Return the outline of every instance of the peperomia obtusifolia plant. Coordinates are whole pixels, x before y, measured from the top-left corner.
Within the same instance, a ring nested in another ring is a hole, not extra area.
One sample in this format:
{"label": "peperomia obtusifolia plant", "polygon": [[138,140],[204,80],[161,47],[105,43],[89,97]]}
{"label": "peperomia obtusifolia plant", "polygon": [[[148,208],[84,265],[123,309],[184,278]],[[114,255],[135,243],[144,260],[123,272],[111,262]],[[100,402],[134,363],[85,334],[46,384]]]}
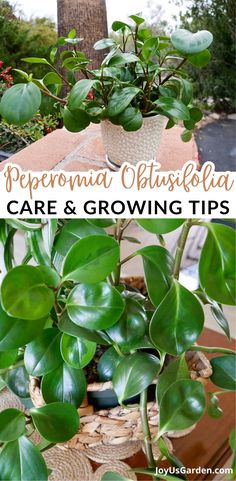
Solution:
{"label": "peperomia obtusifolia plant", "polygon": [[[182,29],[175,31],[170,37],[153,35],[152,31],[146,27],[144,19],[138,15],[130,15],[128,24],[117,20],[112,24],[113,36],[98,41],[93,47],[97,50],[105,50],[104,59],[99,69],[91,70],[90,61],[77,45],[84,40],[77,37],[74,29],[70,31],[67,38],[59,37],[57,46],[51,50],[50,59],[30,57],[23,60],[29,63],[37,63],[45,65],[49,71],[42,79],[34,79],[33,74],[17,69],[18,74],[24,79],[24,83],[16,84],[4,94],[0,106],[0,114],[10,123],[21,125],[30,120],[39,111],[44,114],[49,114],[60,106],[66,129],[72,132],[78,132],[88,127],[91,122],[98,123],[106,119],[117,125],[121,125],[126,131],[135,131],[141,128],[144,118],[161,114],[168,118],[167,128],[171,128],[179,122],[183,122],[186,130],[182,134],[182,141],[189,141],[196,124],[202,117],[202,111],[193,105],[193,86],[184,67],[187,62],[197,68],[202,68],[210,61],[211,55],[208,49],[213,39],[212,34],[206,30],[195,33]],[[63,96],[63,87],[67,88],[67,94]],[[78,75],[85,77],[78,81]],[[62,44],[65,48],[60,52]]]}
{"label": "peperomia obtusifolia plant", "polygon": [[[118,403],[123,405],[127,399],[140,395],[140,412],[149,473],[156,479],[166,479],[154,473],[159,464],[154,459],[152,447],[156,442],[162,456],[166,456],[172,466],[179,462],[169,453],[163,435],[169,431],[182,430],[196,424],[207,410],[210,416],[218,418],[222,412],[218,404],[222,394],[235,389],[235,357],[232,349],[196,345],[204,325],[204,313],[202,304],[208,304],[216,321],[230,340],[229,326],[222,309],[222,304],[235,305],[235,230],[227,226],[194,219],[148,219],[132,220],[128,219],[16,220],[0,220],[0,237],[4,250],[3,260],[6,271],[1,284],[0,327],[0,372],[2,385],[6,385],[21,398],[29,398],[29,376],[37,377],[45,403],[44,407],[33,407],[25,414],[16,409],[8,409],[0,413],[0,480],[47,480],[48,472],[41,452],[56,443],[65,442],[75,435],[79,427],[78,409],[86,395],[86,374],[98,348],[104,350],[98,362],[96,382],[112,380]],[[191,226],[200,226],[208,232],[199,260],[199,288],[192,292],[182,285],[179,280],[182,258]],[[186,351],[202,351],[216,354],[210,362],[213,369],[211,380],[217,386],[215,391],[207,392],[203,384],[190,378],[185,358]],[[142,257],[147,296],[129,286],[121,277],[122,266],[137,256]],[[147,413],[147,388],[156,380],[156,396],[160,413],[159,430],[155,439],[151,439]],[[136,249],[138,241],[127,234],[127,227],[134,221],[140,228],[157,235],[160,243]],[[15,265],[14,257],[15,235],[19,230],[25,239],[25,254],[19,265]],[[165,234],[181,229],[174,258],[165,246]],[[121,242],[134,242],[134,252],[127,258],[120,258],[120,246]],[[29,437],[35,429],[41,436],[41,442],[36,446]],[[175,360],[166,368],[165,359],[170,354]]]}

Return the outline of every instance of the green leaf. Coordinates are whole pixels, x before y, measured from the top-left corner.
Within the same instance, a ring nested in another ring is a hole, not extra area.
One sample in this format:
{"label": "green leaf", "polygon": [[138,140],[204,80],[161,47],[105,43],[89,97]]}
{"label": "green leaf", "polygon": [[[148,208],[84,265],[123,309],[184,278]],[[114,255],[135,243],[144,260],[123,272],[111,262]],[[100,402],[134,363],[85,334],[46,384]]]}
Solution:
{"label": "green leaf", "polygon": [[41,331],[42,331],[47,319],[45,317],[41,319],[37,319],[37,322],[33,322],[33,324],[31,320],[24,320],[15,318],[10,316],[5,312],[0,303],[0,351],[7,351],[15,349],[23,346],[39,335]]}
{"label": "green leaf", "polygon": [[[167,460],[170,464],[172,466],[179,469],[182,469],[182,471],[177,471],[183,474],[181,474],[181,480],[182,479],[187,479],[184,473],[184,466],[180,460],[171,452],[169,450],[164,438],[160,438],[158,441],[158,447],[160,451],[161,454],[166,457]],[[180,479],[180,478],[172,478],[175,479]],[[165,476],[164,479],[166,479]]]}
{"label": "green leaf", "polygon": [[113,239],[107,236],[92,235],[82,239],[75,243],[66,256],[63,271],[64,280],[72,280],[76,282],[96,283],[103,280],[114,270],[119,259],[119,244]]}
{"label": "green leaf", "polygon": [[65,224],[60,232],[60,234],[57,238],[55,244],[55,250],[63,256],[65,256],[73,245],[80,239],[87,236],[95,234],[102,235],[107,235],[105,231],[100,227],[93,225],[85,219],[78,219],[74,220],[71,220]]}
{"label": "green leaf", "polygon": [[112,30],[116,32],[119,30],[122,30],[126,28],[126,27],[130,28],[130,26],[126,23],[119,21],[114,21],[112,24]]}
{"label": "green leaf", "polygon": [[175,280],[170,290],[159,306],[157,308],[150,322],[150,334],[151,340],[156,348],[175,356],[181,355],[185,351],[195,342],[196,342],[202,330],[204,323],[204,313],[201,305],[195,296],[188,290]]}
{"label": "green leaf", "polygon": [[131,298],[126,298],[125,301],[126,303],[125,310],[118,322],[111,327],[106,331],[109,336],[114,342],[123,347],[129,350],[136,345],[137,342],[143,339],[147,326],[147,318],[145,309],[135,300]]}
{"label": "green leaf", "polygon": [[138,352],[125,357],[118,365],[114,373],[112,381],[113,383],[113,387],[117,395],[120,405],[127,399],[139,394],[151,384],[157,374],[160,367],[160,362],[158,358],[150,354]]}
{"label": "green leaf", "polygon": [[60,350],[61,333],[58,329],[54,328],[44,329],[39,337],[27,345],[24,356],[24,360],[26,369],[29,374],[33,376],[40,376],[56,369],[62,361]]}
{"label": "green leaf", "polygon": [[195,121],[195,123],[200,121],[203,117],[203,113],[202,112],[199,108],[195,107],[191,107],[193,108],[189,108],[191,109],[189,110],[191,119]]}
{"label": "green leaf", "polygon": [[54,303],[54,292],[44,284],[43,277],[39,270],[36,267],[25,265],[23,266],[18,266],[9,271],[3,280],[1,288],[2,305],[4,309],[9,315],[20,319],[31,320],[37,320],[49,314],[50,311]]}
{"label": "green leaf", "polygon": [[95,331],[78,326],[72,322],[66,312],[61,317],[59,322],[58,327],[61,331],[72,336],[77,337],[91,341],[103,345],[107,345],[107,343],[100,334],[99,331]]}
{"label": "green leaf", "polygon": [[160,97],[159,99],[154,102],[154,103],[162,112],[172,116],[173,117],[180,120],[189,120],[190,116],[189,111],[185,104],[180,100],[170,97]]}
{"label": "green leaf", "polygon": [[66,106],[63,113],[63,115],[64,125],[67,130],[74,133],[79,132],[83,130],[88,127],[90,123],[90,119],[88,114],[84,110],[80,109],[76,109],[78,110],[71,112]]}
{"label": "green leaf", "polygon": [[16,229],[23,230],[21,231],[26,231],[37,230],[42,228],[42,224],[40,223],[33,223],[25,221],[23,221],[19,219],[6,219],[6,223]]}
{"label": "green leaf", "polygon": [[159,45],[159,38],[157,37],[153,37],[146,39],[142,48],[142,55],[145,61],[147,62],[157,53]]}
{"label": "green leaf", "polygon": [[210,397],[208,408],[208,415],[213,418],[216,419],[220,418],[222,416],[223,412],[221,408],[219,406],[219,398],[213,393]]}
{"label": "green leaf", "polygon": [[69,95],[68,102],[68,107],[70,111],[78,110],[81,106],[83,102],[86,98],[89,92],[92,88],[94,84],[95,80],[86,79],[82,79],[77,82],[73,87]]}
{"label": "green leaf", "polygon": [[0,105],[0,113],[2,116],[8,123],[13,124],[20,126],[31,120],[34,115],[36,115],[41,103],[41,93],[39,88],[31,82],[26,84],[17,84],[6,90],[2,97]]}
{"label": "green leaf", "polygon": [[73,404],[77,408],[79,407],[84,399],[86,392],[86,381],[85,376],[83,370],[77,369],[72,368],[65,363],[62,363],[57,369],[43,376],[42,383],[42,391],[43,397],[46,403],[63,402]]}
{"label": "green leaf", "polygon": [[213,373],[211,377],[211,381],[217,386],[224,389],[231,390],[236,390],[236,357],[233,355],[226,355],[224,356],[216,357],[211,360],[211,365],[213,369]]}
{"label": "green leaf", "polygon": [[95,43],[93,48],[96,50],[101,50],[106,49],[110,47],[112,47],[116,44],[114,40],[111,38],[105,38],[101,40],[100,40]]}
{"label": "green leaf", "polygon": [[16,362],[18,355],[18,350],[16,349],[12,350],[9,350],[5,352],[1,352],[0,350],[0,369],[4,369],[10,366],[14,365],[15,361]]}
{"label": "green leaf", "polygon": [[37,266],[37,268],[40,272],[43,277],[44,283],[48,286],[55,289],[59,286],[60,282],[60,277],[55,269],[53,269],[47,266],[41,265],[39,266]]}
{"label": "green leaf", "polygon": [[74,28],[70,30],[67,36],[67,38],[72,39],[74,39],[76,36],[76,29]]}
{"label": "green leaf", "polygon": [[165,234],[177,229],[179,227],[183,224],[185,220],[183,219],[136,219],[136,223],[142,227],[144,229],[149,232],[159,235]]}
{"label": "green leaf", "polygon": [[[187,106],[188,106],[192,99],[193,95],[193,87],[191,82],[187,80],[182,78],[181,80],[182,86],[182,90],[181,101]],[[191,117],[191,112],[190,115]]]}
{"label": "green leaf", "polygon": [[182,379],[189,379],[189,373],[187,364],[184,356],[182,356],[175,361],[171,362],[164,370],[162,374],[158,377],[156,393],[157,400],[159,407],[163,396],[169,387],[175,382]]}
{"label": "green leaf", "polygon": [[102,228],[106,228],[111,226],[115,224],[116,222],[116,220],[114,219],[110,219],[105,218],[107,219],[88,219],[87,221],[94,226]]}
{"label": "green leaf", "polygon": [[67,311],[72,321],[79,326],[89,329],[99,330],[108,328],[117,322],[124,310],[124,302],[120,294],[115,288],[104,282],[90,285],[91,284],[81,284],[75,287],[70,293],[67,299]]}
{"label": "green leaf", "polygon": [[6,442],[13,441],[18,438],[24,433],[25,427],[25,417],[23,413],[17,409],[11,408],[5,410],[0,413],[0,442]]}
{"label": "green leaf", "polygon": [[210,307],[212,314],[217,323],[221,328],[229,340],[231,340],[230,329],[228,321],[224,314],[224,313],[220,305],[213,301]]}
{"label": "green leaf", "polygon": [[97,366],[97,370],[99,378],[99,380],[103,382],[110,381],[111,381],[115,370],[122,358],[121,357],[113,347],[111,347],[106,351],[104,352],[100,358]]}
{"label": "green leaf", "polygon": [[186,429],[198,422],[203,415],[205,410],[206,404],[204,388],[200,382],[191,380],[179,380],[172,384],[169,388],[163,395],[160,407],[160,429],[158,435],[159,438],[165,433],[169,431],[177,431]]}
{"label": "green leaf", "polygon": [[116,90],[109,99],[107,112],[109,117],[115,117],[125,110],[133,99],[140,91],[140,89],[136,87],[125,87]]}
{"label": "green leaf", "polygon": [[21,60],[28,63],[39,64],[51,65],[50,64],[45,58],[30,57],[26,57],[28,58],[22,58]]}
{"label": "green leaf", "polygon": [[141,24],[145,22],[145,19],[141,17],[138,15],[130,15],[129,18],[133,20],[136,24],[136,25],[140,26]]}
{"label": "green leaf", "polygon": [[181,134],[181,138],[183,142],[189,142],[192,138],[192,134],[193,134],[192,130],[186,130]]}
{"label": "green leaf", "polygon": [[20,398],[26,398],[30,397],[28,386],[29,384],[29,377],[25,367],[18,367],[8,371],[3,377],[9,389]]}
{"label": "green leaf", "polygon": [[81,369],[85,367],[93,358],[96,351],[96,343],[84,339],[80,339],[76,337],[71,336],[67,334],[63,334],[61,341],[61,353],[64,360],[67,364],[73,368],[77,369]]}
{"label": "green leaf", "polygon": [[171,279],[173,268],[173,259],[168,250],[160,246],[147,246],[137,251],[137,255],[141,255],[142,257],[145,276],[145,280],[148,292],[148,294],[153,305],[157,307],[163,299],[169,290],[171,285]]}
{"label": "green leaf", "polygon": [[48,481],[48,471],[44,460],[41,454],[35,445],[24,436],[22,436],[17,440],[7,443],[4,447],[0,455],[0,481]]}
{"label": "green leaf", "polygon": [[208,48],[211,44],[213,40],[213,36],[209,31],[205,30],[200,31],[193,33],[185,29],[180,29],[176,31],[171,35],[171,41],[173,45],[176,49],[182,53],[187,54],[196,54],[201,52]]}
{"label": "green leaf", "polygon": [[235,305],[236,301],[235,280],[235,249],[236,239],[235,230],[227,226],[220,224],[206,223],[204,224],[208,229],[208,235],[202,250],[199,265],[199,274],[201,287],[209,297],[222,304]]}
{"label": "green leaf", "polygon": [[140,110],[137,108],[131,106],[129,107],[128,107],[119,115],[118,120],[119,124],[125,129],[123,130],[130,132],[139,130],[142,126],[143,122],[143,118]]}
{"label": "green leaf", "polygon": [[200,68],[204,67],[209,63],[211,59],[211,55],[208,49],[207,49],[202,52],[197,54],[188,56],[188,59],[189,63],[195,67]]}
{"label": "green leaf", "polygon": [[141,59],[135,55],[131,53],[119,53],[111,57],[111,59],[105,64],[109,67],[120,66],[131,63],[137,62]]}
{"label": "green leaf", "polygon": [[32,408],[30,411],[33,421],[37,429],[41,436],[49,441],[55,443],[59,443],[64,442],[69,440],[77,433],[79,426],[79,416],[76,409],[72,405],[61,402],[57,402],[38,408]]}

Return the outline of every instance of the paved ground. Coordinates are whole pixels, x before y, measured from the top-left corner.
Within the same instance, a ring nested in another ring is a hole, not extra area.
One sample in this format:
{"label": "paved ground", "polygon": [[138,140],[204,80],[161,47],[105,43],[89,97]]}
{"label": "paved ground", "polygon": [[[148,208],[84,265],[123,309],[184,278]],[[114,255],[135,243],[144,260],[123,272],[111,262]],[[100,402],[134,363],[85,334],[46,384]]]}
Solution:
{"label": "paved ground", "polygon": [[197,131],[195,137],[199,152],[199,159],[202,164],[207,161],[211,161],[215,163],[217,171],[224,171],[228,170],[232,171],[236,171],[236,120],[226,119],[221,119],[209,124]]}

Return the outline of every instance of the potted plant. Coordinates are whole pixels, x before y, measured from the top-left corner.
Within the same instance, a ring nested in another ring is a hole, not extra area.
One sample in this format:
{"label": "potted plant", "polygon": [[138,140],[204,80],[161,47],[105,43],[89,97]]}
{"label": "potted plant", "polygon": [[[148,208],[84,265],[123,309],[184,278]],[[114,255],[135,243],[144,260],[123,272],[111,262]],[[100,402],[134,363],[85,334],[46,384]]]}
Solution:
{"label": "potted plant", "polygon": [[[78,436],[78,446],[92,443],[88,438],[88,431],[95,442],[102,443],[102,431],[97,424],[96,429],[83,430],[97,408],[105,407],[99,419],[114,418],[112,409],[117,403],[115,428],[110,437],[122,437],[117,426],[117,412],[127,428],[127,417],[135,420],[129,424],[129,439],[144,439],[149,474],[157,479],[166,479],[153,472],[159,467],[152,453],[152,443],[157,443],[162,454],[175,466],[179,462],[169,451],[165,441],[165,433],[193,428],[207,409],[210,416],[220,417],[219,397],[227,390],[235,390],[234,371],[235,352],[225,348],[196,345],[204,325],[204,315],[202,303],[209,304],[214,317],[229,339],[229,327],[222,310],[221,304],[235,305],[234,262],[235,231],[228,226],[197,220],[155,219],[134,221],[142,228],[157,235],[163,244],[138,248],[128,258],[120,259],[120,245],[122,241],[135,242],[125,231],[132,220],[48,220],[1,220],[1,241],[4,245],[5,273],[1,285],[0,326],[0,374],[3,382],[21,398],[32,398],[33,404],[26,415],[15,409],[8,409],[0,413],[0,480],[47,480],[48,472],[41,452],[56,443],[66,442],[74,436]],[[192,293],[179,282],[181,262],[189,231],[195,224],[207,230],[207,237],[200,256],[199,267],[200,288]],[[121,278],[121,269],[124,263],[140,255],[143,261],[146,291],[145,295]],[[14,236],[18,229],[25,235],[26,254],[18,266],[14,262]],[[163,235],[181,227],[176,253],[173,257],[164,245]],[[210,376],[218,393],[205,391],[204,383],[198,381]],[[157,412],[155,397],[159,408],[159,425],[149,425],[149,416]],[[35,446],[28,437],[36,429],[41,436],[41,442]],[[216,353],[211,363],[203,356],[204,352]],[[113,226],[113,236],[107,233],[106,226]],[[86,403],[86,383],[89,398]]]}
{"label": "potted plant", "polygon": [[[40,108],[48,103],[47,112],[60,103],[63,113],[64,125],[70,132],[78,132],[88,127],[90,123],[101,123],[102,134],[108,161],[113,168],[119,168],[123,161],[134,163],[155,159],[163,128],[171,128],[179,122],[183,122],[186,130],[182,134],[182,141],[190,141],[195,124],[202,118],[202,112],[193,105],[193,86],[183,66],[187,62],[197,68],[204,67],[210,60],[211,56],[208,48],[212,42],[212,34],[206,30],[195,33],[182,29],[175,31],[170,37],[153,35],[150,29],[145,27],[145,20],[137,15],[131,15],[129,24],[117,20],[112,24],[113,36],[99,41],[94,45],[95,49],[111,50],[105,56],[99,70],[90,70],[89,61],[76,45],[84,39],[76,38],[76,31],[72,29],[67,38],[59,38],[58,44],[70,47],[59,54],[57,46],[51,50],[50,59],[30,57],[22,60],[31,63],[41,63],[48,67],[49,71],[42,79],[35,79],[32,74],[17,70],[26,83],[15,85],[3,95],[0,107],[0,114],[10,123],[23,124],[32,118]],[[61,98],[63,85],[67,87],[69,94]],[[85,77],[77,82],[77,72]],[[58,67],[59,61],[65,73]]]}

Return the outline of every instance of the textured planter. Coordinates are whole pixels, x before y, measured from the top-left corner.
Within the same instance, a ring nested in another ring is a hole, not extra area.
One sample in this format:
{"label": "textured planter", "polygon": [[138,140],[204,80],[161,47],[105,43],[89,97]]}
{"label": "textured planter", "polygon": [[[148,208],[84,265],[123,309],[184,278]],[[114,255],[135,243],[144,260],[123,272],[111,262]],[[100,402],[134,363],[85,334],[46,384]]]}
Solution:
{"label": "textured planter", "polygon": [[107,162],[112,169],[117,170],[125,161],[135,165],[140,161],[148,161],[156,159],[157,154],[160,143],[163,130],[167,122],[167,118],[161,115],[156,115],[156,116],[144,118],[142,127],[138,131],[132,132],[127,132],[121,126],[112,124],[109,120],[104,120],[101,124],[102,137],[106,153]]}

